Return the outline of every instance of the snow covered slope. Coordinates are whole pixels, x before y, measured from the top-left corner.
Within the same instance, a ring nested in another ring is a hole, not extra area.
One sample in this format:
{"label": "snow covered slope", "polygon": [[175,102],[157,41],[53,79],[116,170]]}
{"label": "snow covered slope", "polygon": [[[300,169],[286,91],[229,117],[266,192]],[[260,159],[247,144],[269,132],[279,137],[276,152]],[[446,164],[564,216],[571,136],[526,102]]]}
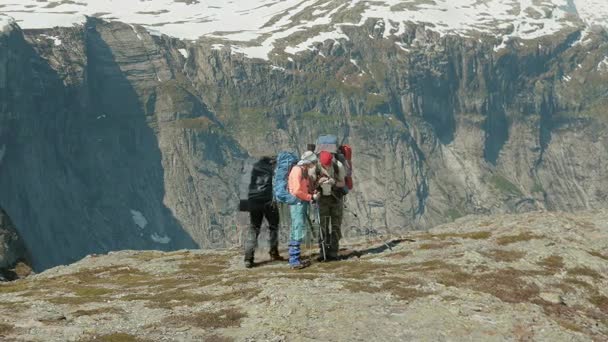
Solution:
{"label": "snow covered slope", "polygon": [[[608,25],[608,0],[602,0],[365,0],[124,0],[0,0],[0,11],[14,17],[23,28],[43,28],[57,26],[68,26],[83,22],[85,15],[143,25],[151,31],[186,39],[195,39],[205,36],[223,40],[251,57],[265,58],[279,40],[287,40],[288,52],[295,53],[307,49],[312,43],[329,39],[347,38],[340,29],[345,25],[362,25],[369,18],[381,19],[377,25],[384,30],[383,36],[398,35],[404,28],[404,22],[427,23],[429,29],[443,34],[452,33],[464,35],[479,32],[529,39],[552,34],[567,27],[586,25]],[[297,32],[299,41],[286,39]]]}

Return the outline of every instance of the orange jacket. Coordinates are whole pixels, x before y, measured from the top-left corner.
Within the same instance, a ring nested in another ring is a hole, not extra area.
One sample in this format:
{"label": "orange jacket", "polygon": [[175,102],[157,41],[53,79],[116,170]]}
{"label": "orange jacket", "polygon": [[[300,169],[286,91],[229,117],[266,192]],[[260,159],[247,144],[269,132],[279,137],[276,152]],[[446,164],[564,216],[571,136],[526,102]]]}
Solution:
{"label": "orange jacket", "polygon": [[301,200],[308,202],[312,200],[312,196],[309,190],[309,179],[305,176],[304,172],[304,168],[299,166],[294,166],[291,171],[288,178],[288,189],[291,194]]}

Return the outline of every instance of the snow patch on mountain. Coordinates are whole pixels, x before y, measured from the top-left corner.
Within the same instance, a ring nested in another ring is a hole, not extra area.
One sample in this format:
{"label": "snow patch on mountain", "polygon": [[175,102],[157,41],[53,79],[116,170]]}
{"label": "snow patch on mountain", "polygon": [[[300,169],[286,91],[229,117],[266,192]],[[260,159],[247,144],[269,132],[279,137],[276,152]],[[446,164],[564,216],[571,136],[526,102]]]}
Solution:
{"label": "snow patch on mountain", "polygon": [[49,39],[53,41],[54,46],[58,46],[62,45],[62,41],[59,37],[42,34],[41,37],[43,37]]}
{"label": "snow patch on mountain", "polygon": [[189,55],[189,53],[187,49],[180,48],[179,50],[178,48],[179,53],[186,59],[188,59]]}
{"label": "snow patch on mountain", "polygon": [[14,22],[14,20],[12,18],[2,14],[0,14],[0,35],[2,35],[4,33],[10,32],[12,25]]}
{"label": "snow patch on mountain", "polygon": [[597,71],[604,72],[608,72],[608,56],[607,56],[599,63],[597,67]]}
{"label": "snow patch on mountain", "polygon": [[150,238],[155,242],[161,244],[167,244],[171,242],[171,239],[166,235],[162,235],[162,236],[156,233],[154,233],[150,235]]}
{"label": "snow patch on mountain", "polygon": [[553,34],[568,27],[593,26],[608,26],[608,1],[604,0],[423,0],[360,0],[344,1],[310,0],[212,0],[189,2],[181,0],[120,0],[92,0],[85,2],[58,0],[39,1],[35,0],[0,0],[2,11],[16,19],[23,28],[43,28],[81,24],[84,20],[84,15],[142,25],[155,34],[161,33],[180,38],[194,40],[204,36],[222,39],[233,48],[233,52],[245,54],[249,57],[266,59],[276,46],[287,46],[286,53],[298,53],[310,49],[315,43],[331,40],[349,39],[342,31],[342,26],[361,26],[371,19],[376,19],[373,36],[385,38],[402,35],[408,22],[424,24],[427,29],[443,34],[456,34],[468,36],[478,33],[497,34],[502,36],[505,44],[512,38],[531,39]]}
{"label": "snow patch on mountain", "polygon": [[148,222],[144,215],[140,212],[136,210],[131,209],[130,211],[132,216],[133,221],[140,229],[144,229],[147,226]]}

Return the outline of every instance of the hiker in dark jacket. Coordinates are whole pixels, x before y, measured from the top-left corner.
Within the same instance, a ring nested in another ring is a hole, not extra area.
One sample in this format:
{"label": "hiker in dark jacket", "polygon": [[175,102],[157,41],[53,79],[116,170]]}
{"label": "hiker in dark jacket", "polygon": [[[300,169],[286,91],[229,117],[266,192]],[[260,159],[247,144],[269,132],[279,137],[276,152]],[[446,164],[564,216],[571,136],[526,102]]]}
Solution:
{"label": "hiker in dark jacket", "polygon": [[341,227],[343,216],[343,193],[342,189],[345,185],[345,177],[346,173],[344,167],[340,161],[334,158],[330,152],[325,151],[321,151],[319,157],[321,168],[321,174],[318,180],[319,188],[321,195],[318,203],[319,207],[321,223],[322,238],[319,242],[320,246],[320,254],[319,261],[333,261],[339,259],[339,242],[342,236],[341,231]]}
{"label": "hiker in dark jacket", "polygon": [[254,266],[254,253],[257,246],[257,242],[261,227],[264,217],[268,221],[269,235],[270,258],[274,261],[283,261],[284,259],[279,255],[278,246],[279,213],[277,207],[273,201],[273,190],[272,181],[276,159],[271,157],[264,157],[254,164],[249,185],[248,197],[248,201],[250,216],[250,222],[245,243],[245,267],[250,268]]}

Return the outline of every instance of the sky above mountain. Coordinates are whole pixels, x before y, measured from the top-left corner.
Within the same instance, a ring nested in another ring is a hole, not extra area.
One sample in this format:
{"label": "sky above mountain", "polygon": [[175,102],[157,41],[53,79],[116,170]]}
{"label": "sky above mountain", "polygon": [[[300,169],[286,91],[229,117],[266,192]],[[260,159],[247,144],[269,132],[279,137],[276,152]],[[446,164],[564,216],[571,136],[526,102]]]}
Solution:
{"label": "sky above mountain", "polygon": [[[505,41],[513,37],[531,39],[552,34],[566,28],[597,25],[608,26],[608,0],[602,0],[356,0],[131,0],[0,0],[0,13],[13,17],[22,28],[47,28],[57,26],[69,26],[84,22],[84,15],[142,25],[152,33],[163,34],[185,39],[212,38],[252,57],[266,58],[279,41],[283,41],[287,53],[296,53],[310,48],[313,43],[330,39],[349,39],[342,31],[343,26],[362,25],[370,18],[378,19],[377,25],[384,26],[383,38],[404,32],[406,22],[425,23],[429,29],[444,34],[472,35],[480,32],[501,35]],[[288,39],[297,33],[299,39]]]}

